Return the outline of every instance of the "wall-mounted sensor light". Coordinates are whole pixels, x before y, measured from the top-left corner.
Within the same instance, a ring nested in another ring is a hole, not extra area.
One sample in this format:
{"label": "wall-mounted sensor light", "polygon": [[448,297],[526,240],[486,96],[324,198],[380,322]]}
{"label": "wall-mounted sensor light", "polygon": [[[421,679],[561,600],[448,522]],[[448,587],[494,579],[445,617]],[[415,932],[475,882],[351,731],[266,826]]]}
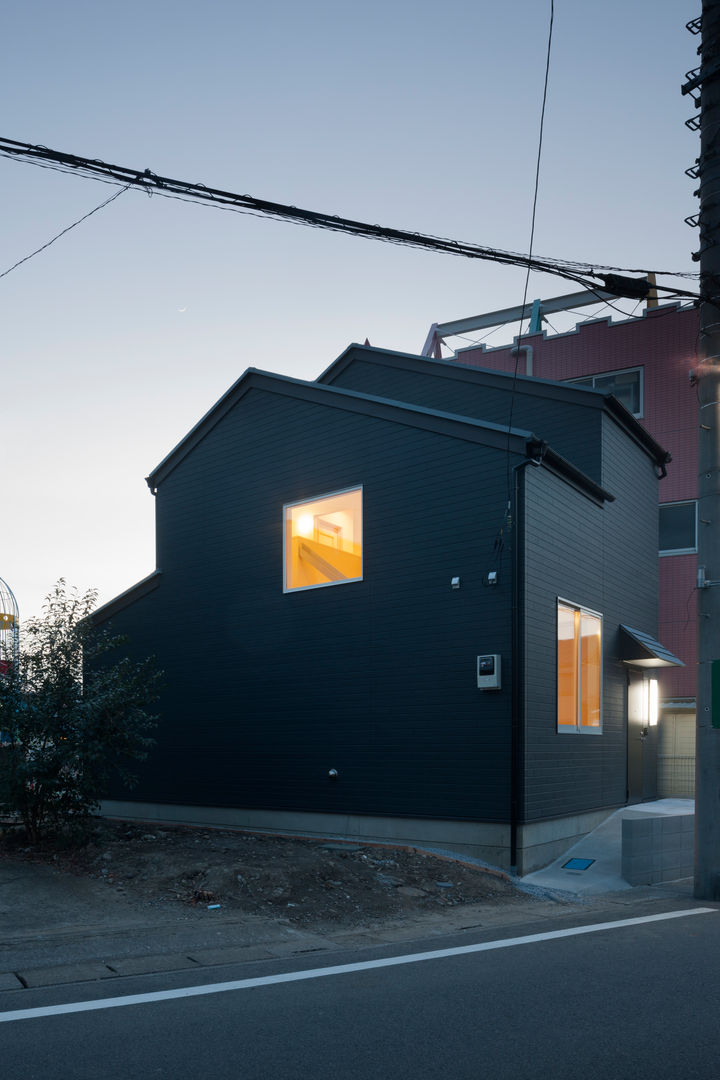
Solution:
{"label": "wall-mounted sensor light", "polygon": [[648,722],[650,727],[654,727],[658,725],[659,705],[658,680],[650,678],[647,682],[648,698]]}
{"label": "wall-mounted sensor light", "polygon": [[486,580],[486,584],[489,586],[497,585],[498,577],[497,571],[490,571],[487,575]]}
{"label": "wall-mounted sensor light", "polygon": [[460,577],[451,577],[451,589],[460,589]]}
{"label": "wall-mounted sensor light", "polygon": [[338,777],[338,771],[334,768],[329,770],[328,777],[333,780],[336,780]]}

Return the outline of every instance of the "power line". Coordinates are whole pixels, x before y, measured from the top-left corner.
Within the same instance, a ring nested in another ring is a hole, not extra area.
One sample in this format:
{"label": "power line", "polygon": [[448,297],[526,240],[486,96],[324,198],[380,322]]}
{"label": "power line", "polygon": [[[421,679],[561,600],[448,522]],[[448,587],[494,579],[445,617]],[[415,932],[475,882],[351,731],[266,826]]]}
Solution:
{"label": "power line", "polygon": [[[506,505],[502,525],[496,537],[494,546],[498,554],[497,565],[499,574],[503,547],[503,533],[506,528],[509,534],[516,533],[511,544],[517,552],[517,527],[513,520],[513,513],[519,515],[519,485],[516,489],[517,495],[513,507],[513,479],[518,486],[521,462],[513,470],[510,444],[520,358],[523,322],[526,308],[530,277],[533,266],[533,253],[547,95],[549,79],[554,17],[554,0],[550,0],[550,12],[536,162],[528,255],[520,316],[519,335],[517,340],[508,414],[507,437],[505,452],[506,466]],[[516,866],[518,830],[522,802],[521,783],[521,752],[522,729],[520,721],[520,697],[514,691],[512,700],[511,755],[510,841],[511,853],[511,864]],[[513,653],[515,650],[515,630],[513,630]],[[513,604],[516,599],[513,587]]]}
{"label": "power line", "polygon": [[532,258],[535,230],[545,116],[549,78],[554,18],[554,0],[550,0],[550,14],[539,131],[532,207],[529,246],[520,318],[520,332],[517,341],[509,410],[506,451],[506,474],[507,496],[506,522],[509,524],[512,502],[510,441],[521,347],[522,327],[525,315],[532,263]]}
{"label": "power line", "polygon": [[18,261],[0,274],[1,279],[30,259],[45,250],[56,241],[97,212],[107,206],[127,191],[129,185],[126,186],[64,229],[47,242],[37,249]]}
{"label": "power line", "polygon": [[[590,289],[607,286],[606,278],[617,273],[648,274],[646,269],[626,269],[576,261],[537,257],[443,237],[378,225],[226,191],[158,175],[148,169],[133,169],[0,137],[0,156],[63,172],[70,172],[107,183],[132,187],[165,197],[206,204],[232,211],[290,221],[303,225],[461,257],[491,261],[566,278]],[[685,278],[696,277],[693,273],[655,270],[656,275]],[[696,294],[658,285],[661,291],[696,299]],[[614,279],[613,286],[626,289],[629,283]],[[598,287],[597,278],[605,283]]]}

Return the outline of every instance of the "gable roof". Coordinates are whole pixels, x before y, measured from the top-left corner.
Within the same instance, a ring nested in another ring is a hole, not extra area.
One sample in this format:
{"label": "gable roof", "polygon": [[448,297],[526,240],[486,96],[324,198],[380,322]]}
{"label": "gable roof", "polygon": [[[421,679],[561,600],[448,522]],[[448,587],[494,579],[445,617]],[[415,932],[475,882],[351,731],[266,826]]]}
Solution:
{"label": "gable roof", "polygon": [[255,390],[310,402],[332,409],[339,409],[437,433],[491,447],[535,460],[597,502],[612,501],[614,497],[531,432],[469,417],[416,405],[265,372],[251,368],[243,374],[145,479],[152,492],[177,466],[247,394]]}
{"label": "gable roof", "polygon": [[416,405],[270,373],[251,368],[243,374],[145,479],[152,491],[180,462],[249,392],[256,390],[312,402],[322,406],[372,416],[392,422],[429,430],[501,449],[525,456],[528,446],[539,442],[531,432],[494,423]]}
{"label": "gable roof", "polygon": [[430,358],[413,354],[361,345],[353,343],[319,376],[317,383],[332,386],[336,378],[356,361],[409,371],[414,371],[439,378],[502,389],[509,393],[526,394],[536,398],[564,402],[606,412],[649,456],[662,471],[672,457],[646,430],[614,395],[601,390],[518,374],[486,369],[453,361]]}

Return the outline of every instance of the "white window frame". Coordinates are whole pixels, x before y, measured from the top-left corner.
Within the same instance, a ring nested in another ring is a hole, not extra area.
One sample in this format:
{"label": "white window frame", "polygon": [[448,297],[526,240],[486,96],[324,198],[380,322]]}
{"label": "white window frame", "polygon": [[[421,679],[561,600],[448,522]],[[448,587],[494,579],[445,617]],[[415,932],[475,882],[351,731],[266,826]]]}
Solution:
{"label": "white window frame", "polygon": [[[560,735],[602,735],[604,726],[604,650],[603,633],[604,621],[602,613],[561,597],[556,597],[556,622],[556,733]],[[577,667],[578,692],[577,701],[578,709],[575,726],[567,725],[560,725],[558,721],[557,681],[558,663],[558,622],[559,610],[561,606],[571,610],[597,618],[600,622],[600,684],[599,707],[600,723],[598,727],[582,727],[582,664],[579,657]]]}
{"label": "white window frame", "polygon": [[622,369],[612,370],[592,373],[585,376],[578,376],[572,379],[562,380],[569,385],[587,384],[588,380],[592,379],[592,388],[596,389],[594,380],[598,378],[604,378],[637,372],[639,376],[638,382],[639,386],[639,411],[631,414],[637,419],[644,417],[644,367],[641,365]]}
{"label": "white window frame", "polygon": [[688,499],[669,502],[659,504],[659,513],[664,508],[681,506],[694,504],[695,512],[695,545],[690,547],[672,549],[660,548],[658,539],[658,551],[659,557],[697,553],[698,531],[698,500]]}
{"label": "white window frame", "polygon": [[[345,585],[363,580],[364,570],[364,493],[362,483],[353,486],[294,501],[283,505],[283,593],[295,593],[324,588]],[[323,582],[299,586],[288,585],[287,545],[288,541],[287,532],[288,516],[287,512],[295,507],[303,506],[324,500],[360,492],[361,515],[360,538],[360,558],[361,572],[359,577],[345,578],[335,581]]]}

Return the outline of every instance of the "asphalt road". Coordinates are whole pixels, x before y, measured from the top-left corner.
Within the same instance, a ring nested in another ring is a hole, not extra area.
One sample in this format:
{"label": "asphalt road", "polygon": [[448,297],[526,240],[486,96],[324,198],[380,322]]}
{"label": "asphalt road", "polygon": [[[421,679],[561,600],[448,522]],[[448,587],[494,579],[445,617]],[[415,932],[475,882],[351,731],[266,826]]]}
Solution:
{"label": "asphalt road", "polygon": [[[190,981],[187,972],[32,990],[0,993],[0,1037],[3,1076],[52,1080],[128,1080],[161,1077],[225,1080],[425,1078],[615,1080],[715,1080],[720,1070],[720,910],[689,901],[666,918],[654,908],[651,921],[635,906],[628,925],[619,925],[617,910],[584,923],[579,913],[549,928],[547,921],[514,937],[510,928],[440,943],[437,938],[408,946],[205,969]],[[151,999],[127,1004],[129,995],[157,995]],[[41,1010],[30,1017],[18,1010]]]}

